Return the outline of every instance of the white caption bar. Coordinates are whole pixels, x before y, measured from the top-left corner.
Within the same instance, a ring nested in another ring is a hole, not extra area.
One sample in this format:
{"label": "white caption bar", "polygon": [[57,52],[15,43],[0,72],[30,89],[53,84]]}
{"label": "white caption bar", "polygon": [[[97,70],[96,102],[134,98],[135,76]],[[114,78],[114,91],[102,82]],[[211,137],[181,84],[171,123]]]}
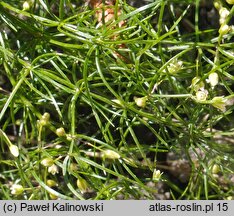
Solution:
{"label": "white caption bar", "polygon": [[59,216],[67,215],[72,216],[72,215],[93,216],[124,216],[166,216],[170,215],[177,216],[177,215],[182,216],[184,215],[189,216],[198,216],[202,215],[213,216],[228,216],[233,215],[234,209],[234,201],[217,201],[219,200],[207,201],[192,200],[190,201],[163,201],[153,200],[145,201],[147,200],[139,201],[130,200],[122,201],[124,200],[102,201],[75,201],[77,200],[67,201],[63,200],[57,201],[26,201],[0,200],[0,216],[8,215],[12,215],[19,216],[23,215],[38,216],[54,216],[52,215]]}

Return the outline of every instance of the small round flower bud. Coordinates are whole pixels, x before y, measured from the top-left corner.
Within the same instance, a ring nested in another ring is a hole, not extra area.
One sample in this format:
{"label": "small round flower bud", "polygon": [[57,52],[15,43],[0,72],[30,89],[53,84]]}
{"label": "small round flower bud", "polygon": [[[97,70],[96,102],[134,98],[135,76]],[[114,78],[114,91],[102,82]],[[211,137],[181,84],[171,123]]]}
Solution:
{"label": "small round flower bud", "polygon": [[226,19],[230,13],[230,12],[227,8],[223,7],[219,10],[219,13],[221,18],[225,18]]}
{"label": "small round flower bud", "polygon": [[49,167],[53,165],[54,164],[54,160],[50,158],[45,158],[41,161],[41,165],[46,166],[44,167]]}
{"label": "small round flower bud", "polygon": [[51,193],[49,193],[49,198],[50,196],[51,200],[57,200],[58,198],[59,197]]}
{"label": "small round flower bud", "polygon": [[104,150],[102,153],[102,157],[105,158],[115,160],[115,159],[119,159],[120,157],[120,155],[116,152],[112,150],[107,149],[109,150]]}
{"label": "small round flower bud", "polygon": [[26,11],[30,9],[30,5],[28,1],[25,1],[22,6],[24,11]]}
{"label": "small round flower bud", "polygon": [[221,10],[220,9],[222,6],[219,0],[214,0],[214,6],[217,10]]}
{"label": "small round flower bud", "polygon": [[65,129],[63,127],[59,127],[61,128],[56,129],[56,132],[57,136],[62,137],[66,135]]}
{"label": "small round flower bud", "polygon": [[46,120],[44,121],[49,121],[50,117],[50,114],[46,112],[45,112],[42,117],[41,119]]}
{"label": "small round flower bud", "polygon": [[11,190],[11,194],[15,195],[19,195],[23,193],[24,191],[24,189],[22,185],[17,184],[13,184],[10,189]]}
{"label": "small round flower bud", "polygon": [[216,86],[218,84],[219,80],[218,74],[215,72],[214,72],[210,74],[209,75],[208,79],[210,84],[212,88]]}
{"label": "small round flower bud", "polygon": [[56,144],[55,147],[55,149],[59,149],[63,147],[62,145],[58,144]]}
{"label": "small round flower bud", "polygon": [[223,26],[222,24],[219,30],[219,34],[221,35],[224,35],[228,33],[230,29],[230,28],[227,24],[223,24]]}
{"label": "small round flower bud", "polygon": [[15,145],[11,144],[9,147],[9,149],[11,153],[14,157],[18,157],[19,155],[19,148]]}
{"label": "small round flower bud", "polygon": [[220,171],[220,166],[216,164],[213,165],[211,170],[212,174],[218,174]]}
{"label": "small round flower bud", "polygon": [[148,100],[147,96],[139,98],[135,97],[134,100],[137,106],[140,107],[144,108],[146,105],[147,100]]}
{"label": "small round flower bud", "polygon": [[45,126],[49,123],[50,115],[49,113],[45,112],[42,116],[40,120],[37,121],[37,126],[40,127]]}
{"label": "small round flower bud", "polygon": [[15,123],[17,126],[20,126],[23,121],[21,119],[17,119]]}
{"label": "small round flower bud", "polygon": [[78,178],[77,181],[77,186],[81,192],[82,193],[84,193],[88,191],[88,184],[86,180],[82,178]]}
{"label": "small round flower bud", "polygon": [[46,184],[50,187],[58,186],[58,183],[55,181],[51,179],[48,179],[46,182]]}
{"label": "small round flower bud", "polygon": [[229,4],[234,4],[234,0],[227,0],[225,1]]}

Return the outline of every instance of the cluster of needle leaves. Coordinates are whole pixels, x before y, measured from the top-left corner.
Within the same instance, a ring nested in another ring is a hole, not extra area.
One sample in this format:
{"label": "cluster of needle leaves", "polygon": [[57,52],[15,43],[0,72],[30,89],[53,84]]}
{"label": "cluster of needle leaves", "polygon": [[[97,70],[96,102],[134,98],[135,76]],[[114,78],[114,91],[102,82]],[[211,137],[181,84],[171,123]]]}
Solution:
{"label": "cluster of needle leaves", "polygon": [[[98,9],[90,7],[88,3],[75,0],[30,0],[26,1],[4,0],[0,2],[0,199],[170,199],[233,199],[234,165],[232,156],[234,151],[233,96],[234,79],[233,68],[234,59],[233,44],[233,32],[231,31],[224,36],[219,31],[219,23],[212,23],[206,15],[212,13],[213,21],[219,16],[211,1],[171,1],[159,0],[151,1],[138,8],[131,7],[125,0],[117,0],[113,6],[107,6],[102,8],[104,15],[107,7],[112,7],[115,19],[99,24],[95,15]],[[211,86],[212,79],[208,82],[211,72],[219,76],[215,85]],[[233,9],[226,4],[232,15]],[[124,20],[124,26],[117,25]],[[217,96],[219,100],[211,100]]]}

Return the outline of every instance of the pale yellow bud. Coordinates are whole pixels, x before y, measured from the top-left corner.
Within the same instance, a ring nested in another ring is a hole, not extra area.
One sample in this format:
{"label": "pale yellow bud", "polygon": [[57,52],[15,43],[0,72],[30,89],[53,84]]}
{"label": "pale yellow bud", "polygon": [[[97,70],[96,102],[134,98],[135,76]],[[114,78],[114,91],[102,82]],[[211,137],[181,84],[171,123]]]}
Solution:
{"label": "pale yellow bud", "polygon": [[102,153],[102,157],[105,158],[115,160],[115,159],[119,159],[120,157],[120,155],[116,152],[112,150],[107,149],[109,150],[104,150]]}
{"label": "pale yellow bud", "polygon": [[18,157],[19,155],[19,149],[16,145],[10,144],[9,149],[11,153],[14,157]]}
{"label": "pale yellow bud", "polygon": [[37,121],[38,127],[45,126],[49,123],[50,115],[50,114],[46,112],[46,113],[43,114],[40,120]]}
{"label": "pale yellow bud", "polygon": [[139,98],[135,97],[134,100],[137,106],[140,107],[144,108],[146,105],[146,101],[147,103],[148,97],[146,96],[144,97]]}
{"label": "pale yellow bud", "polygon": [[84,193],[88,191],[88,184],[86,180],[80,177],[80,178],[77,179],[77,186],[81,192],[82,193]]}
{"label": "pale yellow bud", "polygon": [[61,128],[56,129],[56,132],[57,136],[62,137],[66,135],[65,129],[63,127],[59,127]]}
{"label": "pale yellow bud", "polygon": [[219,13],[221,18],[225,18],[226,19],[230,13],[230,12],[227,8],[223,7],[219,10]]}
{"label": "pale yellow bud", "polygon": [[55,144],[55,149],[59,149],[63,147],[62,145],[58,144],[56,146]]}
{"label": "pale yellow bud", "polygon": [[50,114],[46,112],[45,112],[42,117],[41,119],[48,121],[49,121],[50,117]]}
{"label": "pale yellow bud", "polygon": [[24,189],[22,185],[17,184],[13,184],[10,189],[11,190],[11,194],[15,195],[19,195],[23,193],[24,191]]}
{"label": "pale yellow bud", "polygon": [[216,164],[213,165],[211,170],[212,174],[218,174],[220,171],[220,166]]}
{"label": "pale yellow bud", "polygon": [[225,1],[229,4],[234,4],[234,0],[227,0]]}
{"label": "pale yellow bud", "polygon": [[220,9],[222,6],[219,0],[214,0],[214,6],[217,10],[221,10]]}
{"label": "pale yellow bud", "polygon": [[55,181],[51,179],[48,179],[46,182],[46,184],[50,187],[58,186],[58,183]]}
{"label": "pale yellow bud", "polygon": [[58,198],[59,197],[51,193],[49,193],[49,198],[50,196],[51,200],[57,200]]}
{"label": "pale yellow bud", "polygon": [[209,75],[208,79],[211,86],[211,87],[215,87],[218,83],[219,81],[219,77],[217,73],[215,72],[214,72],[210,74]]}
{"label": "pale yellow bud", "polygon": [[228,33],[230,29],[230,28],[227,24],[223,24],[223,26],[222,24],[219,30],[219,34],[221,35],[224,35]]}
{"label": "pale yellow bud", "polygon": [[23,121],[21,119],[17,119],[15,123],[17,126],[20,126]]}
{"label": "pale yellow bud", "polygon": [[26,11],[30,9],[30,5],[28,1],[25,1],[22,6],[24,11]]}
{"label": "pale yellow bud", "polygon": [[49,167],[53,165],[54,164],[54,160],[50,158],[45,158],[41,161],[41,165],[46,166],[44,167]]}

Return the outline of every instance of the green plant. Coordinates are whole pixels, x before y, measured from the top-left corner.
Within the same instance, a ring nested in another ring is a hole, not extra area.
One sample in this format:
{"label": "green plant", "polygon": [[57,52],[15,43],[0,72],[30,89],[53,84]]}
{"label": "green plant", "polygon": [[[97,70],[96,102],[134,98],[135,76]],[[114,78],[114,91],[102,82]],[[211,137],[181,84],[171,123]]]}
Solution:
{"label": "green plant", "polygon": [[[116,15],[121,7],[121,14],[109,22],[97,27],[98,22],[95,18],[95,10],[86,5],[79,6],[79,1],[62,0],[58,1],[29,1],[23,8],[23,1],[0,1],[1,32],[0,37],[0,129],[1,141],[0,168],[0,198],[5,199],[113,199],[157,199],[159,182],[165,184],[165,191],[170,193],[169,198],[180,199],[226,199],[233,196],[233,129],[233,54],[231,42],[232,34],[230,27],[224,32],[212,26],[200,26],[199,1],[192,3],[158,0],[136,9],[120,0],[112,7]],[[18,146],[19,154],[11,155],[8,146]],[[188,166],[188,173],[178,171],[185,161]],[[224,21],[227,26],[233,12],[233,6]],[[165,157],[172,152],[175,156],[174,162],[168,161]],[[117,26],[120,21],[126,22],[125,26]],[[195,13],[195,21],[190,17]],[[225,6],[219,3],[219,9]]]}

